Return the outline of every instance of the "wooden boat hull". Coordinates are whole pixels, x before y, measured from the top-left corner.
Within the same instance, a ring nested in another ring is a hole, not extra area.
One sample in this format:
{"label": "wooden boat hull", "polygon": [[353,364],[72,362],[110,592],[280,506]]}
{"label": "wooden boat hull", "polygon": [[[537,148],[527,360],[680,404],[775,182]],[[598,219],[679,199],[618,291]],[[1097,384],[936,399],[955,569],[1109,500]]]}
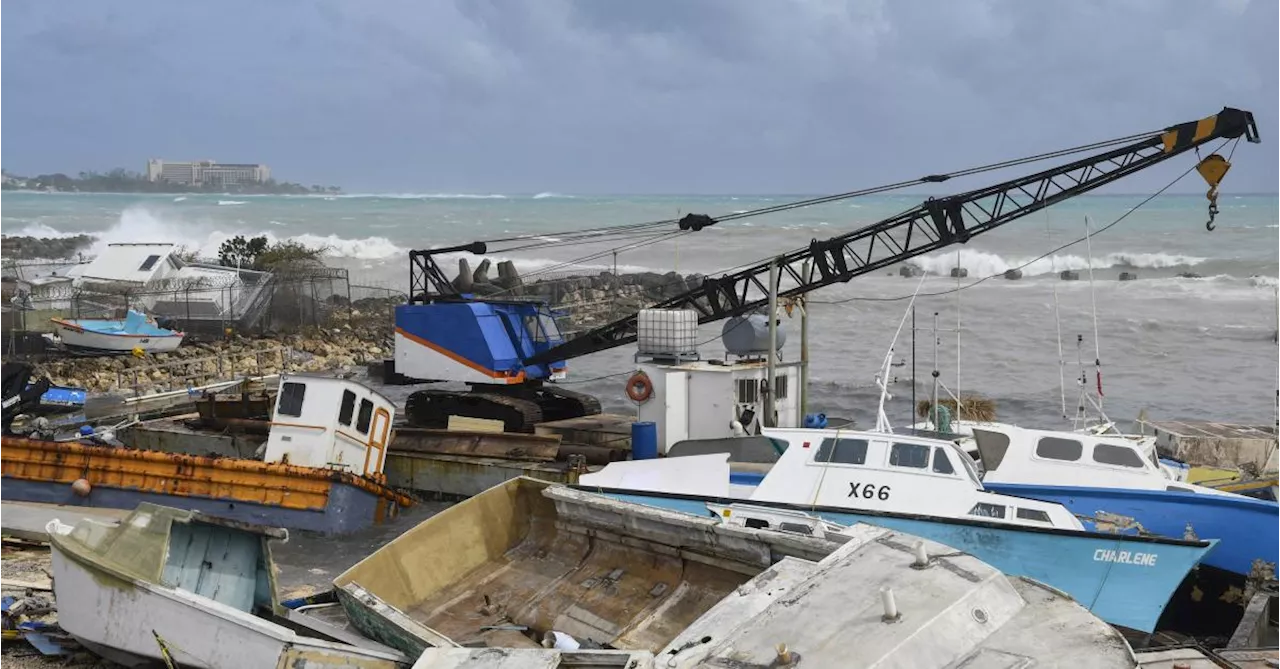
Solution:
{"label": "wooden boat hull", "polygon": [[163,666],[161,643],[179,667],[198,669],[219,669],[229,667],[257,667],[283,669],[332,669],[339,667],[367,669],[394,669],[400,666],[395,655],[360,649],[298,635],[291,630],[217,601],[189,592],[121,575],[62,544],[62,537],[72,529],[54,520],[49,523],[53,579],[59,604],[59,626],[95,653],[126,666]]}
{"label": "wooden boat hull", "polygon": [[170,335],[113,333],[96,332],[80,326],[71,320],[53,319],[54,331],[65,348],[89,352],[128,354],[137,347],[148,353],[159,353],[177,350],[186,334],[176,332]]}
{"label": "wooden boat hull", "polygon": [[[1025,576],[1067,593],[1100,618],[1112,624],[1146,632],[1153,632],[1166,604],[1187,575],[1214,546],[1215,542],[1153,539],[1025,527],[974,520],[940,518],[911,514],[865,512],[838,508],[752,501],[748,503],[802,511],[842,526],[864,523],[904,532],[951,546],[976,557],[1011,576]],[[624,501],[700,515],[711,515],[707,505],[746,501],[689,495],[582,487]]]}
{"label": "wooden boat hull", "polygon": [[543,494],[549,483],[518,477],[464,501],[414,527],[333,580],[349,619],[364,635],[417,658],[427,647],[448,647],[473,640],[495,648],[537,648],[537,643],[510,627],[513,622],[541,634],[553,628],[580,639],[591,638],[620,649],[658,651],[713,604],[771,565],[778,554],[818,559],[831,549],[803,553],[813,539],[778,536],[777,545],[718,534],[713,520],[693,519],[667,524],[655,518],[609,513]]}
{"label": "wooden boat hull", "polygon": [[[394,516],[413,501],[378,482],[339,471],[232,458],[219,458],[13,438],[6,439],[0,461],[3,476],[0,497],[9,500],[127,509],[132,509],[144,501],[239,521],[331,534],[354,532]],[[89,482],[90,492],[82,497],[71,486],[81,478]]]}

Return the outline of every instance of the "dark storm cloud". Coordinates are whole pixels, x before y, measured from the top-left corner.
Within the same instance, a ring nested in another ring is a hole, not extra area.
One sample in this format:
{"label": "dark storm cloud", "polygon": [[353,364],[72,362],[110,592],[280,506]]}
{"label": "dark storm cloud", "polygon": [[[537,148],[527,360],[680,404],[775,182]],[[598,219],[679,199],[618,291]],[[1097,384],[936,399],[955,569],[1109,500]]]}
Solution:
{"label": "dark storm cloud", "polygon": [[[344,184],[349,190],[652,192],[829,192],[1032,153],[1192,120],[1228,105],[1254,110],[1267,144],[1240,148],[1226,189],[1274,192],[1277,184],[1277,3],[1242,0],[1212,2],[1081,0],[1070,2],[985,1],[779,2],[729,0],[621,2],[556,0],[427,2],[13,2],[4,3],[3,25],[3,166],[22,173],[142,166],[148,156],[267,162],[281,179]],[[1124,191],[1154,190],[1177,172],[1172,167],[1124,181]],[[1188,179],[1178,190],[1201,189]]]}

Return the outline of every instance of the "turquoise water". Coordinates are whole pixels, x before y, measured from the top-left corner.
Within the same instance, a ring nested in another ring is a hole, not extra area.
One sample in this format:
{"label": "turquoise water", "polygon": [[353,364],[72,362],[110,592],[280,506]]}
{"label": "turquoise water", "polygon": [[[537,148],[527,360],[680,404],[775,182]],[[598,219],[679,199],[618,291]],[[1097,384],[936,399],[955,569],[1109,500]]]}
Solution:
{"label": "turquoise water", "polygon": [[[928,329],[936,312],[942,328],[961,327],[958,356],[955,332],[940,333],[939,372],[949,387],[993,396],[1003,419],[1053,428],[1062,420],[1060,377],[1065,377],[1068,412],[1074,412],[1078,358],[1086,362],[1091,386],[1095,354],[1103,361],[1104,408],[1115,418],[1129,419],[1145,408],[1152,418],[1209,419],[1272,425],[1276,420],[1277,318],[1277,196],[1227,193],[1221,197],[1217,231],[1204,230],[1207,203],[1202,194],[1161,196],[1092,239],[1091,255],[1083,242],[1026,266],[1021,282],[996,278],[950,294],[916,299],[917,326]],[[208,255],[232,234],[259,234],[330,246],[333,263],[351,269],[353,283],[406,290],[408,250],[527,235],[544,245],[510,253],[499,249],[530,244],[530,240],[491,245],[491,258],[511,258],[525,274],[641,270],[716,273],[857,228],[919,204],[924,195],[875,196],[726,223],[661,243],[610,253],[615,246],[644,238],[556,246],[557,232],[666,219],[692,212],[719,215],[784,203],[800,196],[575,196],[555,194],[407,194],[391,196],[263,196],[48,194],[5,192],[2,197],[4,234],[47,236],[90,233],[106,241],[171,241]],[[874,375],[908,303],[884,299],[911,295],[919,281],[901,278],[892,267],[812,294],[812,410],[874,422]],[[958,249],[959,264],[970,272],[959,286],[1022,264],[1083,235],[1086,214],[1095,231],[1119,218],[1146,195],[1082,196],[978,237]],[[569,362],[578,389],[600,395],[608,410],[629,411],[621,377],[597,378],[628,370],[633,350],[625,347]],[[912,334],[905,330],[894,355],[902,360],[889,417],[899,423],[909,420]],[[917,393],[925,393],[934,355],[929,332],[917,336]],[[944,275],[958,262],[955,249],[916,259],[921,266]],[[1088,281],[1061,282],[1054,271],[1086,268],[1092,256],[1096,281],[1092,297]],[[955,289],[957,280],[939,275],[925,280],[921,295]],[[721,356],[716,325],[707,325],[703,356]],[[1060,372],[1054,301],[1058,302],[1064,363]],[[796,358],[799,338],[794,333],[783,355]],[[1119,272],[1137,273],[1138,281],[1117,282]],[[1091,303],[1097,301],[1097,353]],[[1203,278],[1178,278],[1179,273],[1197,273]]]}

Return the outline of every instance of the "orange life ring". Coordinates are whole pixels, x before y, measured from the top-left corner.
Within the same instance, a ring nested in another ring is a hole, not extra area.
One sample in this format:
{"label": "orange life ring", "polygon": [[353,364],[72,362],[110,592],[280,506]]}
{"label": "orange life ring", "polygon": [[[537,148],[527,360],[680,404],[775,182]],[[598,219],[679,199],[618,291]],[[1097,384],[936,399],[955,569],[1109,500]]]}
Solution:
{"label": "orange life ring", "polygon": [[627,380],[626,392],[629,398],[633,401],[639,403],[645,403],[650,397],[653,390],[653,386],[649,378],[645,372],[638,371]]}

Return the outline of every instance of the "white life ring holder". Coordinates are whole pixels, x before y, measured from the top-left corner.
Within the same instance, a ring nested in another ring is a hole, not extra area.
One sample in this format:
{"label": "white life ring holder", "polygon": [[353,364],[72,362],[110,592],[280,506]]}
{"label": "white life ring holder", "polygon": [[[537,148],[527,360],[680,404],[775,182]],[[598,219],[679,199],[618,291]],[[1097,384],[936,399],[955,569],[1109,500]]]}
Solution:
{"label": "white life ring holder", "polygon": [[653,385],[647,374],[643,371],[638,371],[627,380],[626,389],[627,396],[634,402],[641,403],[647,402],[651,396],[653,391]]}

